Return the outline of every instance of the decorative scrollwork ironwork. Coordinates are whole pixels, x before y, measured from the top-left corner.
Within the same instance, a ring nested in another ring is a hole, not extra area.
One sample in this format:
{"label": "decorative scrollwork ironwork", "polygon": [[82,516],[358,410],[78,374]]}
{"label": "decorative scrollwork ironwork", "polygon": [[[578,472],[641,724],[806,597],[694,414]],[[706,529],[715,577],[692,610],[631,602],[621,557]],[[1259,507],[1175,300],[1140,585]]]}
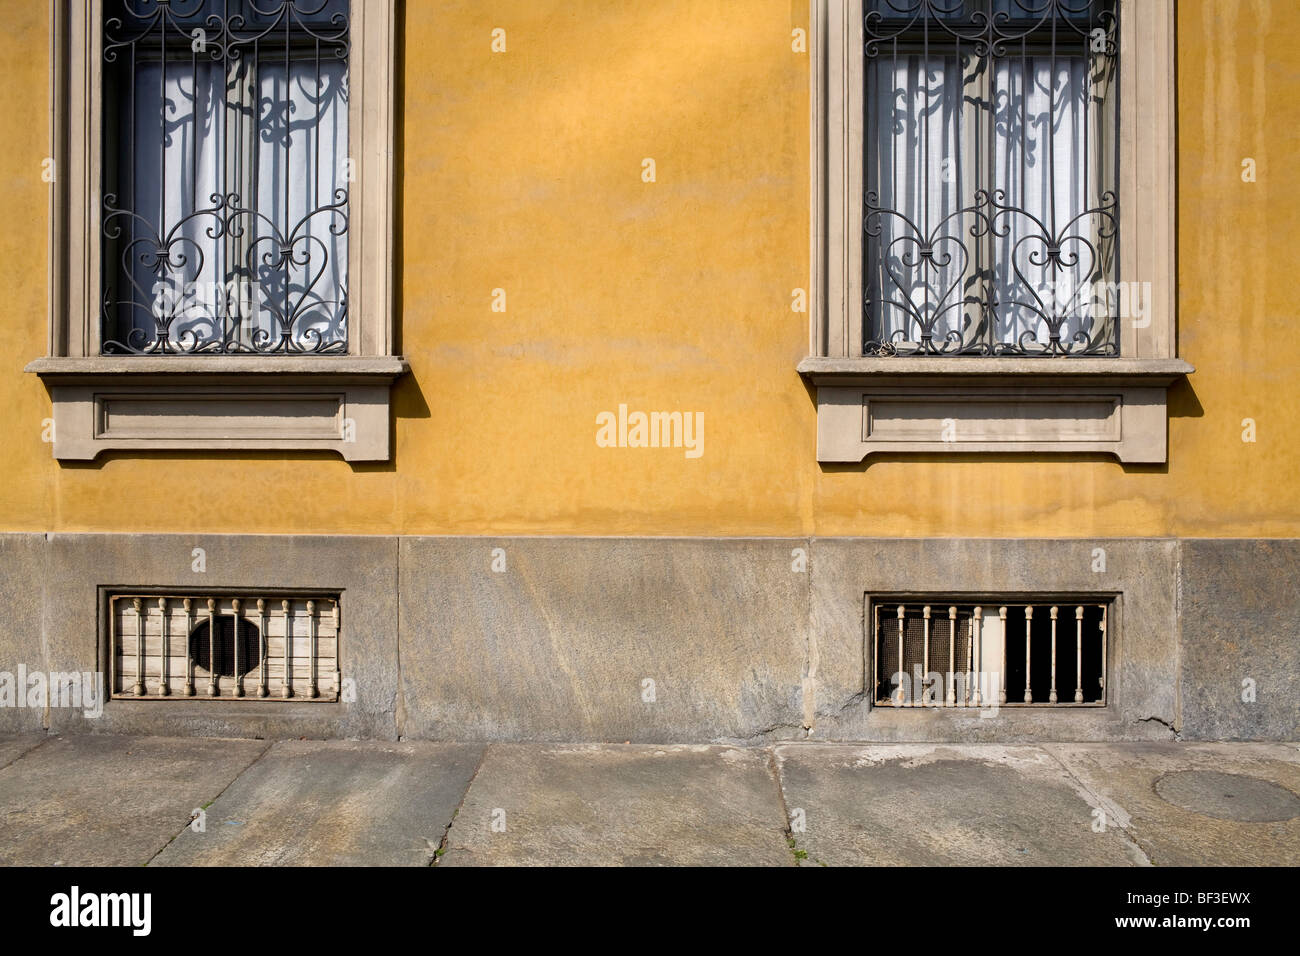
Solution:
{"label": "decorative scrollwork ironwork", "polygon": [[[119,119],[105,138],[117,160],[106,163],[102,219],[105,271],[102,305],[102,351],[108,354],[331,354],[347,352],[346,240],[349,207],[345,167],[348,36],[347,0],[107,0],[104,24],[105,104]],[[335,144],[324,144],[326,119],[334,124]]]}
{"label": "decorative scrollwork ironwork", "polygon": [[867,182],[863,212],[867,254],[863,350],[867,355],[1118,356],[1118,308],[1130,298],[1117,282],[1118,196],[1114,187],[1116,18],[1113,0],[868,0],[865,21],[867,76]]}

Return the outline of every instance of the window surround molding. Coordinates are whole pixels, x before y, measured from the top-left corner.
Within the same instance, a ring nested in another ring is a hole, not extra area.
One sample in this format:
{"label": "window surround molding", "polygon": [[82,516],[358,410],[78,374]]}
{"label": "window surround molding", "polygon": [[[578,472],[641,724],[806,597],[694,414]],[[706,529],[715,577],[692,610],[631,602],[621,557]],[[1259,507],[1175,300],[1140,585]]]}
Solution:
{"label": "window surround molding", "polygon": [[51,0],[51,138],[56,174],[50,198],[48,354],[26,365],[45,382],[52,400],[54,426],[53,456],[60,460],[91,460],[108,450],[332,450],[348,461],[387,461],[390,456],[391,383],[409,370],[406,361],[395,353],[392,276],[394,189],[393,151],[396,0],[353,0],[350,6],[349,103],[349,154],[356,177],[349,190],[348,283],[350,304],[347,355],[330,356],[145,356],[100,354],[102,163],[102,0]]}
{"label": "window surround molding", "polygon": [[1166,463],[1168,388],[1195,370],[1177,356],[1176,322],[1175,57],[1175,0],[1120,0],[1119,280],[1143,283],[1146,316],[1122,319],[1119,357],[873,357],[863,356],[864,0],[813,0],[811,78],[811,226],[810,351],[797,370],[816,387],[819,462],[856,463],[878,453],[935,452],[1110,453],[1123,463]]}

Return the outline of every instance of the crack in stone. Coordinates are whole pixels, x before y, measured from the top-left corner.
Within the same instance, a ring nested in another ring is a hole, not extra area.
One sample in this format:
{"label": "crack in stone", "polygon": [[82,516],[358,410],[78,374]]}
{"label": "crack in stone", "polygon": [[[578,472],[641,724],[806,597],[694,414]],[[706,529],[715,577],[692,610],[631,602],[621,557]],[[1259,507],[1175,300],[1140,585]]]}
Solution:
{"label": "crack in stone", "polygon": [[1172,734],[1174,739],[1181,739],[1179,729],[1173,724],[1157,716],[1151,716],[1140,718],[1138,722],[1155,722],[1167,728]]}

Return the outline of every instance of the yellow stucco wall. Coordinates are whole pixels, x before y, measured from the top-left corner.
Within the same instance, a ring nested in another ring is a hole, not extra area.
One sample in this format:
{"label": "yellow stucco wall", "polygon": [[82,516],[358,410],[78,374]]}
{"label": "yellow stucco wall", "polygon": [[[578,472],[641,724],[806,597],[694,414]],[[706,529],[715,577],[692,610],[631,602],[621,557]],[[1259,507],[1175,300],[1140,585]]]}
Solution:
{"label": "yellow stucco wall", "polygon": [[[807,25],[807,0],[410,0],[405,14],[399,253],[401,344],[414,372],[397,390],[396,457],[389,467],[354,467],[324,455],[112,455],[88,466],[58,466],[40,436],[50,405],[43,385],[21,367],[45,351],[47,193],[39,167],[48,150],[48,12],[44,2],[2,0],[0,107],[0,352],[1,530],[536,534],[1073,536],[1118,535],[1300,536],[1300,322],[1288,246],[1300,216],[1300,5],[1291,0],[1181,0],[1179,20],[1180,353],[1199,369],[1172,397],[1169,467],[1128,467],[1095,458],[900,458],[840,469],[816,465],[813,395],[793,370],[807,348],[807,317],[790,311],[791,289],[808,285],[808,58],[790,51],[791,29]],[[702,411],[705,454],[691,461],[681,451],[597,448],[596,416],[625,402],[631,409]],[[508,53],[489,52],[492,28],[506,28]],[[1241,182],[1242,158],[1257,160],[1258,182]],[[1243,444],[1241,420],[1255,418],[1259,441]],[[489,310],[496,288],[507,290],[507,313]],[[642,182],[642,159],[656,160],[657,183]]]}

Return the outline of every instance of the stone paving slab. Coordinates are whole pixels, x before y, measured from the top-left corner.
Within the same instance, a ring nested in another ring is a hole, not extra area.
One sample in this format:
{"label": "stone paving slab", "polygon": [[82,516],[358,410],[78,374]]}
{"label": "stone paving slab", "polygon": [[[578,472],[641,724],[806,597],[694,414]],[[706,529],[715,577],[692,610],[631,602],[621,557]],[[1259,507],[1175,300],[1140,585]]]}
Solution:
{"label": "stone paving slab", "polygon": [[804,865],[921,866],[952,865],[1140,865],[1146,862],[1132,842],[1115,826],[1098,833],[1093,828],[1096,803],[1048,752],[1032,746],[903,744],[899,745],[791,745],[776,747],[777,765],[797,847],[808,854]]}
{"label": "stone paving slab", "polygon": [[785,841],[783,811],[767,751],[711,746],[596,745],[582,746],[495,745],[489,748],[448,836],[447,851],[437,866],[492,865],[791,865],[795,861]]}
{"label": "stone paving slab", "polygon": [[1186,743],[1115,746],[1076,744],[1044,744],[1083,783],[1107,802],[1154,864],[1166,866],[1193,865],[1300,866],[1300,748],[1293,744]]}
{"label": "stone paving slab", "polygon": [[417,866],[431,863],[483,753],[482,745],[401,742],[289,741],[276,744],[205,810],[204,832],[185,830],[154,860],[152,865],[276,865],[334,865]]}
{"label": "stone paving slab", "polygon": [[185,826],[193,809],[215,798],[269,746],[266,741],[85,735],[51,738],[0,771],[0,865],[142,865],[162,849]]}

